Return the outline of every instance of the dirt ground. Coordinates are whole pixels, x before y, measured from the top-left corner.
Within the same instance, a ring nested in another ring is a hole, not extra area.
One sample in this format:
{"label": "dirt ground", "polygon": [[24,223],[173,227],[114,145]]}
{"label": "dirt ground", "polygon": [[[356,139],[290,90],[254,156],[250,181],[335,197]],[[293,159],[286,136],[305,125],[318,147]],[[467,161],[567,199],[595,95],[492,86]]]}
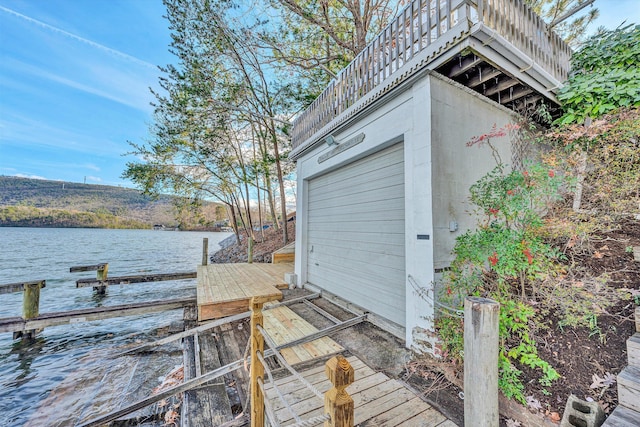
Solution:
{"label": "dirt ground", "polygon": [[[537,327],[535,336],[540,357],[550,363],[562,377],[544,390],[537,381],[539,374],[522,367],[525,378],[525,394],[530,402],[528,407],[512,405],[512,413],[522,412],[520,425],[525,426],[543,422],[558,423],[569,395],[574,394],[580,398],[599,402],[608,415],[615,407],[618,399],[615,377],[627,364],[626,341],[633,333],[634,324],[633,312],[640,299],[640,262],[636,261],[630,248],[640,245],[640,221],[629,218],[611,227],[610,231],[600,233],[591,237],[589,244],[562,248],[567,256],[567,261],[580,266],[580,271],[592,278],[598,278],[606,289],[629,289],[636,299],[616,299],[610,307],[603,310],[594,305],[595,322],[589,327],[561,327],[561,314],[551,311],[543,316]],[[455,422],[462,426],[463,416],[463,402],[460,392],[462,367],[433,361],[423,358],[411,359],[400,341],[378,334],[363,324],[340,333],[349,335],[348,340],[360,340],[357,347],[376,350],[356,354],[372,366],[406,382],[435,407]],[[266,240],[256,245],[254,258],[269,262],[271,252],[282,246],[281,233],[269,229]],[[212,262],[246,262],[246,245],[234,246],[212,256]],[[290,237],[294,235],[294,224],[289,223]],[[387,354],[376,361],[373,354]]]}
{"label": "dirt ground", "polygon": [[545,328],[540,328],[536,339],[540,356],[551,363],[562,377],[549,388],[550,396],[544,395],[535,381],[528,383],[527,391],[538,399],[545,410],[562,412],[570,392],[582,399],[590,398],[600,403],[607,414],[614,410],[618,400],[616,382],[606,387],[595,387],[596,375],[603,380],[608,374],[617,375],[627,364],[626,340],[634,333],[634,311],[640,298],[640,262],[634,260],[633,253],[628,249],[634,246],[640,246],[640,220],[628,219],[616,225],[613,230],[595,236],[591,242],[591,251],[580,250],[580,253],[572,253],[572,248],[567,249],[567,255],[593,277],[603,278],[604,286],[613,289],[629,289],[636,294],[636,299],[619,299],[612,306],[597,314],[597,322],[590,328],[559,328],[559,318],[551,314],[544,318]]}

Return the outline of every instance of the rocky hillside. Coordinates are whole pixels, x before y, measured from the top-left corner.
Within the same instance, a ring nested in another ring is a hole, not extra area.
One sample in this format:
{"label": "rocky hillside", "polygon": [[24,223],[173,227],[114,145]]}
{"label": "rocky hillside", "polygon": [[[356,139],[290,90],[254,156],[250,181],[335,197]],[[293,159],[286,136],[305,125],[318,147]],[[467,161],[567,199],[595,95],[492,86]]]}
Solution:
{"label": "rocky hillside", "polygon": [[[272,227],[264,230],[264,233],[256,232],[255,236],[256,242],[254,245],[254,254],[253,258],[254,262],[263,262],[270,263],[272,253],[286,245],[283,242],[282,230],[276,230]],[[220,250],[211,256],[211,263],[230,263],[247,262],[247,253],[248,247],[246,234],[241,233],[241,239],[240,243],[234,243]],[[290,221],[288,224],[289,243],[295,240],[295,221]]]}

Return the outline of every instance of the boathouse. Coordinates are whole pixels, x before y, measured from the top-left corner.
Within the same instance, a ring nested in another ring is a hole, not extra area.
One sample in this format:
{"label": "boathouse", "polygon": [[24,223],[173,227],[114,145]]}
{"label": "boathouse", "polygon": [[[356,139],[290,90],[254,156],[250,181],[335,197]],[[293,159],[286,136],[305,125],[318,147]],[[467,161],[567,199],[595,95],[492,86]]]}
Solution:
{"label": "boathouse", "polygon": [[[297,283],[370,313],[370,319],[405,340],[406,346],[429,351],[433,313],[433,288],[443,270],[449,265],[455,238],[475,224],[468,212],[468,188],[496,165],[489,150],[465,147],[471,137],[488,131],[495,123],[499,128],[513,120],[520,110],[541,102],[557,106],[556,93],[568,75],[571,50],[522,0],[414,0],[332,81],[322,94],[294,122],[290,158],[296,162],[298,195],[295,264],[295,276]],[[507,162],[519,151],[506,137],[495,141],[503,159]],[[415,288],[428,290],[426,297],[419,297]]]}

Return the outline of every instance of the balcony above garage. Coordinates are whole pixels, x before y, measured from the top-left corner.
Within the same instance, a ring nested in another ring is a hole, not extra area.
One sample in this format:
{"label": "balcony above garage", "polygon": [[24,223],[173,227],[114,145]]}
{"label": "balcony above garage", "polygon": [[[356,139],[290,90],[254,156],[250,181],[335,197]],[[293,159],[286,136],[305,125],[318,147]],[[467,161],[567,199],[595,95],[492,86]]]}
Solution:
{"label": "balcony above garage", "polygon": [[556,93],[568,76],[570,66],[571,48],[542,21],[523,0],[413,0],[329,85],[323,92],[294,122],[292,135],[293,149],[291,156],[293,160],[314,143],[380,99],[393,93],[394,89],[409,81],[425,69],[438,72],[513,110],[517,111],[541,101],[557,105]]}

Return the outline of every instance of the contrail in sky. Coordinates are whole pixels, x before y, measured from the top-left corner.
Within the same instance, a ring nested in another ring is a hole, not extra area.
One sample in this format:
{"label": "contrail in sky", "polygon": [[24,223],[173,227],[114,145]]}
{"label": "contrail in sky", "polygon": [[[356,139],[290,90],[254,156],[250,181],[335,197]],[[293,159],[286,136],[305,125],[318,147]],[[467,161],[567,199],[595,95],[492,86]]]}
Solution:
{"label": "contrail in sky", "polygon": [[79,36],[78,36],[56,27],[50,25],[2,6],[0,6],[0,10],[34,24],[54,32],[68,37],[85,44],[108,53],[114,56],[119,57],[146,67],[156,70],[156,66],[132,56]]}

